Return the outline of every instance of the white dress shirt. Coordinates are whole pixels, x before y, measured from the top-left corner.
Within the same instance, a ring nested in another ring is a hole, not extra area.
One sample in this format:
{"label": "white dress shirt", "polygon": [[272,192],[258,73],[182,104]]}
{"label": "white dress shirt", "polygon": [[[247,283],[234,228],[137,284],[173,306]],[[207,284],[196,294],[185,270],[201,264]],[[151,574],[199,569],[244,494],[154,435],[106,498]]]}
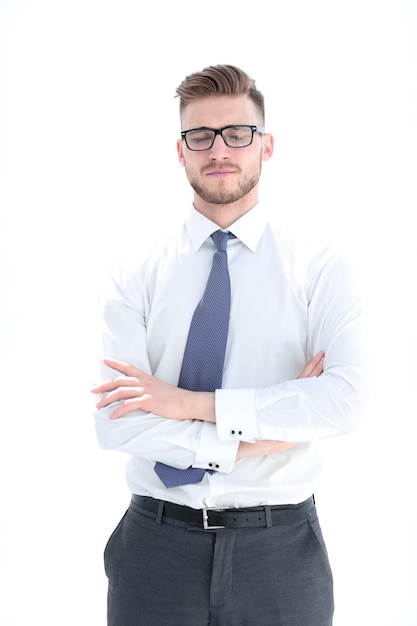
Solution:
{"label": "white dress shirt", "polygon": [[[242,507],[302,502],[314,492],[321,467],[314,441],[354,431],[360,423],[364,394],[364,367],[361,326],[361,304],[352,269],[346,259],[327,248],[311,253],[299,249],[267,220],[263,207],[259,203],[227,229],[237,237],[228,242],[228,257],[231,286],[231,313],[222,389],[215,391],[216,424],[194,420],[173,420],[136,410],[121,418],[109,420],[114,405],[98,410],[95,415],[98,440],[102,448],[123,451],[131,456],[126,468],[127,482],[131,492],[194,507]],[[210,235],[219,227],[192,208],[189,216],[179,233],[145,258],[111,276],[102,296],[103,355],[127,362],[172,384],[177,385],[191,318],[204,290],[210,270],[215,247]],[[167,489],[153,470],[156,460],[180,468],[191,466],[218,469],[214,474],[206,473],[201,483]],[[293,449],[268,456],[236,459],[239,441],[253,442],[258,439],[274,439],[298,443]],[[320,377],[297,379],[307,361],[320,350],[325,350],[325,371]],[[101,364],[101,381],[114,377],[116,372]]]}

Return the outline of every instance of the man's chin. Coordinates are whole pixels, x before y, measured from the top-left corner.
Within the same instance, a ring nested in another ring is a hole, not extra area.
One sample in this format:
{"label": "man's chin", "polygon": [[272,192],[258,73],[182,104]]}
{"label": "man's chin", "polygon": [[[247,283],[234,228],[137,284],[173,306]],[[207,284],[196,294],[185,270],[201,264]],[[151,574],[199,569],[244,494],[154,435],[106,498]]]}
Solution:
{"label": "man's chin", "polygon": [[215,196],[211,195],[207,195],[201,198],[206,202],[215,205],[227,205],[232,204],[240,200],[242,196],[230,195]]}
{"label": "man's chin", "polygon": [[201,187],[197,185],[192,185],[195,192],[202,200],[210,204],[219,205],[226,205],[235,203],[242,199],[250,190],[246,190],[238,189],[228,191],[224,189],[220,191],[219,190],[213,191],[206,188]]}

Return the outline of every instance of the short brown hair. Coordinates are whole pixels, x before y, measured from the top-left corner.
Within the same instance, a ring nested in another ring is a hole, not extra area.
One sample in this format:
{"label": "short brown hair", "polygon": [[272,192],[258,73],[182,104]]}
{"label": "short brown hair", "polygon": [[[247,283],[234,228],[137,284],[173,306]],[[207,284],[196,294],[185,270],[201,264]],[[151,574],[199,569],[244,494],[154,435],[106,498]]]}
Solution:
{"label": "short brown hair", "polygon": [[255,82],[247,73],[235,66],[231,65],[217,65],[204,68],[202,71],[193,73],[187,76],[177,88],[176,93],[180,100],[180,113],[191,102],[198,99],[215,95],[247,95],[253,102],[261,114],[263,124],[265,120],[265,110],[263,94],[256,88]]}

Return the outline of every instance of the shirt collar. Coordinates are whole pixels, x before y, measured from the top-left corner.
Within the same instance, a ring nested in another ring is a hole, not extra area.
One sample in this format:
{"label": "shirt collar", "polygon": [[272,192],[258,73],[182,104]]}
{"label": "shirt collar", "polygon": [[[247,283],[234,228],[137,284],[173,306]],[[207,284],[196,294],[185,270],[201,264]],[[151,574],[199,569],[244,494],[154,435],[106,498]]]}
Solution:
{"label": "shirt collar", "polygon": [[[254,253],[267,223],[265,212],[259,202],[255,206],[227,228],[243,243]],[[218,225],[207,218],[192,207],[186,223],[186,227],[195,251],[198,251],[202,245],[211,235],[215,231],[219,229]]]}

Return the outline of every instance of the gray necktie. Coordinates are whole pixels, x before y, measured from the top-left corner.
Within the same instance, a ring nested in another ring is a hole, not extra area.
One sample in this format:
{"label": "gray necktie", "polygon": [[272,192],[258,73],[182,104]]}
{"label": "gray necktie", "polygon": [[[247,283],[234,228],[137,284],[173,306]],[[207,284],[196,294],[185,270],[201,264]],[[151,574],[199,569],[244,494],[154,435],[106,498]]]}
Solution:
{"label": "gray necktie", "polygon": [[[232,234],[218,230],[211,235],[217,249],[213,257],[213,264],[203,296],[196,308],[191,322],[183,359],[178,386],[182,388],[197,391],[214,391],[222,386],[223,369],[228,332],[230,308],[230,281],[227,256],[227,243],[229,238],[235,238]],[[206,470],[192,467],[182,470],[157,462],[154,470],[167,488],[201,481]]]}

